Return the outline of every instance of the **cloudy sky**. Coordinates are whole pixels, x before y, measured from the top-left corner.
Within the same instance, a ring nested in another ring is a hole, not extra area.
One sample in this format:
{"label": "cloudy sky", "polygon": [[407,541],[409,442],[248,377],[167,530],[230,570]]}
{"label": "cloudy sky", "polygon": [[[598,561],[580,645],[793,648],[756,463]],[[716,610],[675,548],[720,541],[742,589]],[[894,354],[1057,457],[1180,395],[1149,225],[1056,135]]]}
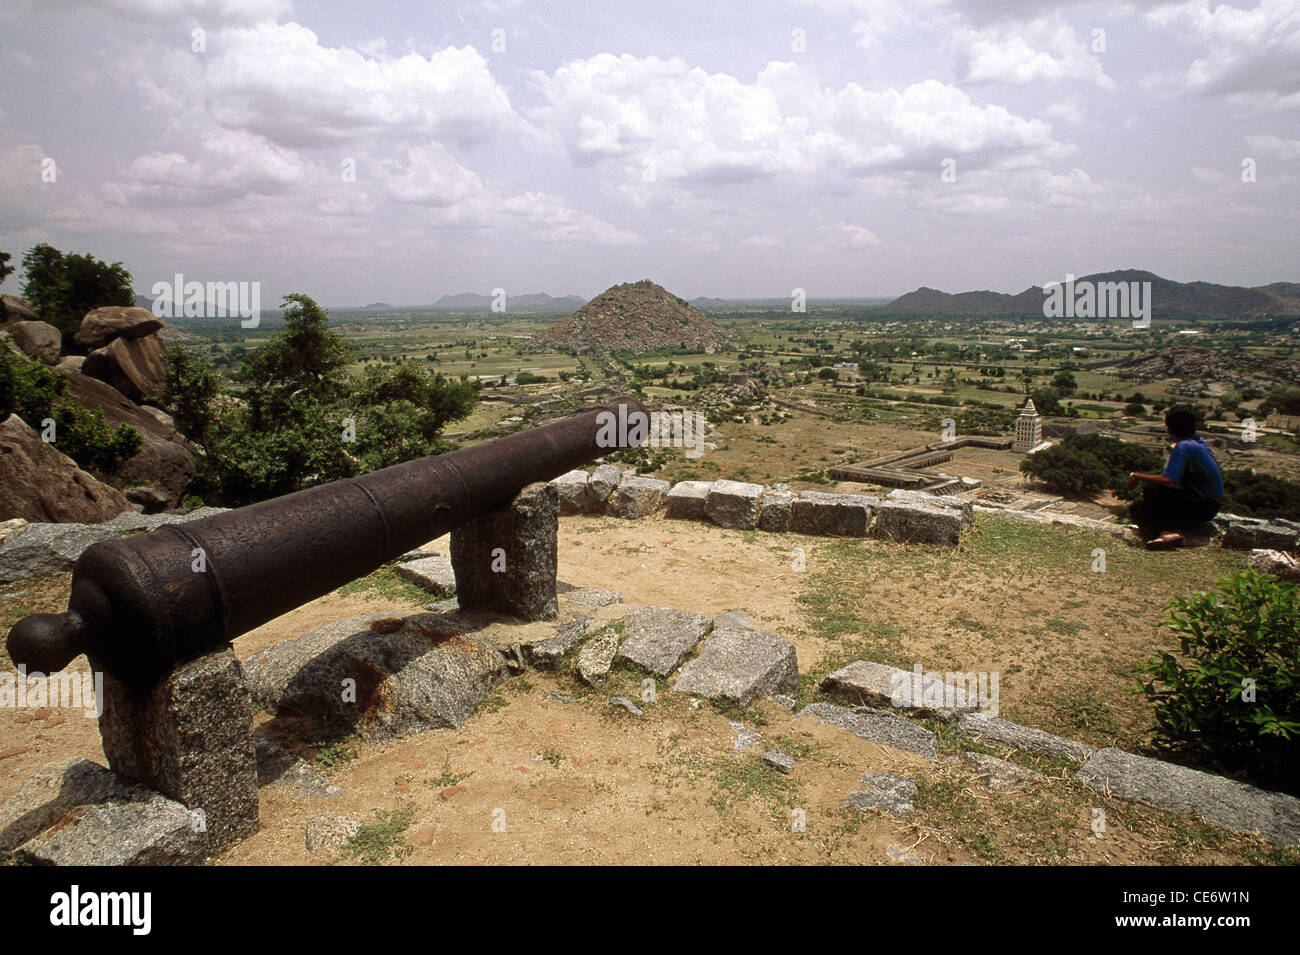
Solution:
{"label": "cloudy sky", "polygon": [[1035,0],[666,0],[634,4],[353,0],[5,0],[0,8],[0,248],[18,257],[37,241],[126,263],[140,292],[180,271],[190,281],[261,281],[264,304],[300,290],[329,305],[430,303],[442,294],[470,290],[592,295],[615,283],[651,277],[680,296],[896,295],[922,284],[948,290],[1009,290],[1118,266],[1147,268],[1170,278],[1253,285],[1300,276],[1300,0],[1042,3]]}

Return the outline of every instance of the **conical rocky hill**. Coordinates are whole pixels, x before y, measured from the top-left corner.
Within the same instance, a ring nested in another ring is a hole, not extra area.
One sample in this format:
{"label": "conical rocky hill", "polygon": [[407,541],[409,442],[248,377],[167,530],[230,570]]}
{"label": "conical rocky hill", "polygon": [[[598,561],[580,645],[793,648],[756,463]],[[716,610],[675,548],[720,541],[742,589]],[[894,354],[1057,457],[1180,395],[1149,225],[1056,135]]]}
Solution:
{"label": "conical rocky hill", "polygon": [[612,286],[568,316],[534,337],[535,343],[563,349],[576,348],[579,352],[596,353],[623,351],[637,353],[666,349],[707,350],[719,348],[727,343],[727,335],[698,310],[653,282],[646,280]]}

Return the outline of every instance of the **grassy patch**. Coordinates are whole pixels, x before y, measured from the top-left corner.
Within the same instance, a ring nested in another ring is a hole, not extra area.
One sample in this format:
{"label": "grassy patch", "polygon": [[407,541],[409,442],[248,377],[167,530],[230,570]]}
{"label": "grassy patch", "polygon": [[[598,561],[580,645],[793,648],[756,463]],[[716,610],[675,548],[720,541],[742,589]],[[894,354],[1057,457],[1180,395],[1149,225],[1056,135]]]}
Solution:
{"label": "grassy patch", "polygon": [[457,784],[473,775],[473,773],[468,771],[458,773],[453,771],[450,766],[449,762],[445,762],[442,770],[439,775],[433,777],[429,780],[429,784],[434,787],[440,789],[446,788]]}
{"label": "grassy patch", "polygon": [[324,769],[331,770],[356,758],[356,753],[354,747],[355,737],[350,736],[342,739],[332,741],[322,746],[316,753],[315,759]]}
{"label": "grassy patch", "polygon": [[343,857],[357,860],[366,865],[380,865],[394,855],[401,857],[413,851],[406,842],[405,835],[414,819],[415,809],[412,805],[386,812],[382,810],[376,811],[376,822],[361,826],[356,833],[344,846],[341,853]]}
{"label": "grassy patch", "polygon": [[430,601],[431,593],[398,575],[393,564],[389,564],[382,567],[365,577],[349,582],[338,589],[337,593],[342,596],[361,596],[364,600],[385,599],[409,603],[419,606]]}

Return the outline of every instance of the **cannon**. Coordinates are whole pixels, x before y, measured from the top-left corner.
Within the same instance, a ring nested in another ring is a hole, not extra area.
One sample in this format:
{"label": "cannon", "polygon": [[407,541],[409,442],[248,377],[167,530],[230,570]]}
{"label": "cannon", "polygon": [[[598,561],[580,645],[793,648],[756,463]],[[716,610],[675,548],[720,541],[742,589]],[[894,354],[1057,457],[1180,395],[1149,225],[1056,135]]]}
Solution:
{"label": "cannon", "polygon": [[629,398],[567,419],[470,448],[414,460],[358,477],[333,482],[184,524],[165,526],[147,534],[92,545],[76,561],[67,612],[27,616],[12,628],[6,645],[13,662],[31,672],[56,673],[83,651],[95,666],[129,685],[147,687],[177,664],[218,647],[282,614],[369,573],[406,552],[512,500],[528,484],[550,480],[638,440],[628,439],[626,428],[611,442],[610,415],[622,420],[647,414],[640,402]]}

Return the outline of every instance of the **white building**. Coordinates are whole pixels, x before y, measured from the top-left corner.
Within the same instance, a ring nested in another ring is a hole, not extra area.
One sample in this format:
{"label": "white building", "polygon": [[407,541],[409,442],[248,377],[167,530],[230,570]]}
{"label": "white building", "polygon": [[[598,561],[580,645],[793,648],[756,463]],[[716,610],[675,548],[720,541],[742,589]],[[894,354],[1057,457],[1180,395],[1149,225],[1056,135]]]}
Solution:
{"label": "white building", "polygon": [[1042,442],[1042,422],[1032,400],[1029,399],[1015,423],[1015,429],[1013,451],[1019,453],[1028,453],[1037,448]]}

